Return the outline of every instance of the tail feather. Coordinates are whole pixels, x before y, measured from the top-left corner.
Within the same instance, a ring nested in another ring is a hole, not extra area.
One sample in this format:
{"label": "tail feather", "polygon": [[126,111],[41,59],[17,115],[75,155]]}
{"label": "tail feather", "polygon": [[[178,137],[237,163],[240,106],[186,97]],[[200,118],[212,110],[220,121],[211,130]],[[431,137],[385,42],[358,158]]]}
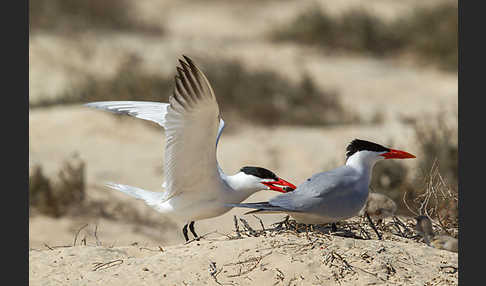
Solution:
{"label": "tail feather", "polygon": [[104,185],[110,188],[122,192],[133,197],[137,199],[142,200],[148,205],[160,211],[163,211],[164,193],[160,192],[156,192],[148,191],[135,187],[121,184],[113,183],[109,182]]}

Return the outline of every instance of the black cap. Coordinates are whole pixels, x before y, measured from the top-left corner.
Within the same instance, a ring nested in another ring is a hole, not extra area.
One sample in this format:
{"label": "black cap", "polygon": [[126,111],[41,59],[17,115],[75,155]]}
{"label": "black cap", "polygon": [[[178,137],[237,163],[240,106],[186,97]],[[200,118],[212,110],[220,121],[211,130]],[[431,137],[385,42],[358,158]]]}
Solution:
{"label": "black cap", "polygon": [[268,179],[279,180],[279,178],[271,171],[267,169],[259,167],[247,166],[244,167],[239,170],[244,173],[250,175],[251,175],[264,179]]}
{"label": "black cap", "polygon": [[346,151],[346,157],[348,158],[355,153],[361,151],[386,152],[390,152],[390,149],[376,143],[375,143],[368,141],[357,139],[355,139],[347,146]]}

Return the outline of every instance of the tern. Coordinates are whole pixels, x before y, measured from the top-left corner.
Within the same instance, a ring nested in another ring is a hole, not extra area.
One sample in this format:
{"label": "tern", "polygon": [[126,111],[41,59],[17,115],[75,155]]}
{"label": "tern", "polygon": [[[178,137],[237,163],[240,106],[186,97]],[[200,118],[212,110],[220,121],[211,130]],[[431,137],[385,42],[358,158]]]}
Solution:
{"label": "tern", "polygon": [[415,218],[417,222],[415,228],[419,235],[422,236],[426,244],[432,247],[439,249],[447,250],[453,252],[458,252],[458,239],[447,235],[437,235],[434,233],[431,220],[427,216],[421,215]]}
{"label": "tern", "polygon": [[86,106],[135,117],[157,123],[164,128],[166,136],[164,160],[163,164],[165,181],[162,185],[166,192],[153,192],[131,186],[107,182],[106,186],[144,201],[147,205],[164,214],[185,222],[182,230],[185,240],[189,241],[187,230],[188,226],[195,238],[199,238],[194,229],[194,221],[220,216],[232,209],[225,204],[241,202],[257,191],[264,190],[271,190],[284,193],[294,190],[296,186],[279,177],[271,171],[262,167],[246,166],[234,175],[226,175],[218,164],[216,153],[218,142],[225,125],[213,90],[207,78],[188,56],[183,56],[185,60],[179,59],[180,66],[175,77],[175,87],[168,103],[141,101],[102,101],[86,103]]}
{"label": "tern", "polygon": [[278,195],[265,202],[234,204],[229,206],[256,209],[245,213],[286,213],[294,218],[297,222],[307,224],[322,224],[333,223],[356,216],[364,206],[368,198],[370,181],[374,164],[383,159],[398,159],[415,158],[415,156],[404,151],[392,149],[369,141],[355,139],[347,146],[346,159],[345,165],[332,170],[315,174],[299,185],[294,191]]}

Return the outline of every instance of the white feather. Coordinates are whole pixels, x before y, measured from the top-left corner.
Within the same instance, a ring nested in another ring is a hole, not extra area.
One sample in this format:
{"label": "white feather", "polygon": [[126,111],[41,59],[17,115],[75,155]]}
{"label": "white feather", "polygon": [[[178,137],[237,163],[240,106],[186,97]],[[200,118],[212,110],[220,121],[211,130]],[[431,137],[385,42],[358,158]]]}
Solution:
{"label": "white feather", "polygon": [[169,97],[169,103],[164,103],[144,101],[104,101],[87,103],[86,106],[128,115],[157,123],[164,128],[166,137],[164,157],[164,171],[165,181],[162,185],[166,192],[151,192],[138,188],[114,183],[106,184],[111,188],[125,193],[131,196],[145,201],[148,205],[161,212],[167,212],[188,222],[220,215],[231,209],[225,203],[238,203],[245,199],[253,193],[265,188],[262,184],[260,189],[244,190],[237,191],[230,186],[232,176],[226,176],[218,165],[216,154],[217,145],[225,124],[221,118],[218,103],[209,82],[203,73],[189,59],[187,63],[180,61],[183,68],[178,68],[179,73],[176,77],[174,95]]}
{"label": "white feather", "polygon": [[170,206],[166,204],[163,204],[164,200],[163,201],[164,193],[160,192],[154,192],[141,189],[136,187],[109,182],[104,185],[112,189],[117,190],[124,193],[129,195],[137,199],[145,201],[146,204],[152,207],[160,212],[167,212],[171,210]]}
{"label": "white feather", "polygon": [[85,104],[85,106],[91,107],[108,111],[115,113],[124,114],[130,115],[138,118],[154,122],[165,128],[165,119],[167,112],[168,103],[164,103],[145,101],[100,101],[98,102],[93,102]]}

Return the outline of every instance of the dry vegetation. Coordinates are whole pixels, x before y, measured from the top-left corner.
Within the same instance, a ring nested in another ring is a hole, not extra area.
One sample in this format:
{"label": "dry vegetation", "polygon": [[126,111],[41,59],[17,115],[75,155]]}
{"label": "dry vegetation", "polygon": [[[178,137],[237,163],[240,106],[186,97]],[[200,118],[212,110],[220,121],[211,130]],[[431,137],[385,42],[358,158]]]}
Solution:
{"label": "dry vegetation", "polygon": [[82,32],[94,30],[98,31],[131,31],[155,33],[160,34],[164,32],[162,28],[146,24],[136,20],[133,16],[133,2],[126,0],[105,0],[101,1],[93,0],[29,0],[29,16],[30,32],[36,32],[43,31],[61,33],[65,34]]}
{"label": "dry vegetation", "polygon": [[435,121],[427,120],[413,122],[416,139],[421,151],[420,159],[418,163],[418,171],[413,178],[407,178],[408,171],[401,161],[387,161],[375,166],[371,186],[375,191],[387,194],[398,203],[400,212],[409,215],[427,215],[446,232],[457,235],[458,221],[458,154],[457,133],[457,125],[450,126],[446,124],[444,119],[445,113],[440,113]]}
{"label": "dry vegetation", "polygon": [[311,8],[295,18],[289,25],[279,28],[272,32],[271,37],[276,41],[293,41],[308,45],[313,45],[331,51],[337,50],[367,54],[380,57],[399,55],[405,53],[415,55],[418,61],[431,62],[446,70],[457,71],[458,58],[457,47],[458,17],[457,2],[447,1],[437,6],[425,8],[416,8],[411,14],[403,16],[393,21],[386,21],[364,10],[352,10],[346,11],[338,17],[334,17],[317,7]]}
{"label": "dry vegetation", "polygon": [[72,206],[77,206],[85,200],[85,163],[76,156],[65,162],[58,174],[57,180],[50,179],[45,176],[41,165],[33,165],[32,172],[29,177],[29,201],[30,209],[54,217],[59,217],[68,213]]}
{"label": "dry vegetation", "polygon": [[117,201],[95,200],[91,199],[86,196],[86,189],[85,162],[76,155],[65,160],[56,177],[47,177],[44,173],[41,165],[34,165],[29,176],[29,215],[33,216],[41,214],[57,218],[64,216],[90,218],[103,218],[137,224],[139,226],[145,226],[163,229],[163,227],[174,227],[173,222],[163,221],[164,222],[148,218],[134,207]]}
{"label": "dry vegetation", "polygon": [[[207,75],[217,95],[226,119],[234,117],[256,124],[269,125],[279,124],[302,125],[320,125],[343,124],[359,121],[358,117],[343,107],[336,91],[322,91],[310,76],[304,75],[300,82],[294,83],[275,72],[267,70],[249,71],[238,61],[202,61],[199,65]],[[54,99],[45,99],[30,105],[31,108],[42,107],[61,104],[86,103],[91,101],[114,100],[141,100],[167,102],[173,88],[173,76],[147,74],[140,66],[140,58],[133,56],[127,59],[120,67],[117,73],[111,79],[103,80],[91,77],[82,85],[67,91],[62,95]]]}
{"label": "dry vegetation", "polygon": [[[266,236],[271,237],[279,235],[283,233],[289,233],[298,236],[304,236],[311,241],[312,239],[325,237],[330,235],[334,235],[344,237],[349,237],[362,240],[380,239],[389,239],[393,236],[419,241],[420,237],[415,229],[415,219],[408,217],[402,217],[401,219],[397,216],[381,220],[380,224],[376,225],[376,229],[380,232],[381,238],[377,236],[372,227],[363,217],[357,217],[336,223],[336,230],[333,230],[330,224],[303,224],[299,223],[287,216],[282,221],[275,223],[270,226],[265,226],[262,220],[258,216],[252,215],[259,221],[253,226],[244,218],[234,216],[235,231],[226,237],[230,239],[238,239],[244,237],[253,237]],[[437,230],[437,226],[433,226]]]}

